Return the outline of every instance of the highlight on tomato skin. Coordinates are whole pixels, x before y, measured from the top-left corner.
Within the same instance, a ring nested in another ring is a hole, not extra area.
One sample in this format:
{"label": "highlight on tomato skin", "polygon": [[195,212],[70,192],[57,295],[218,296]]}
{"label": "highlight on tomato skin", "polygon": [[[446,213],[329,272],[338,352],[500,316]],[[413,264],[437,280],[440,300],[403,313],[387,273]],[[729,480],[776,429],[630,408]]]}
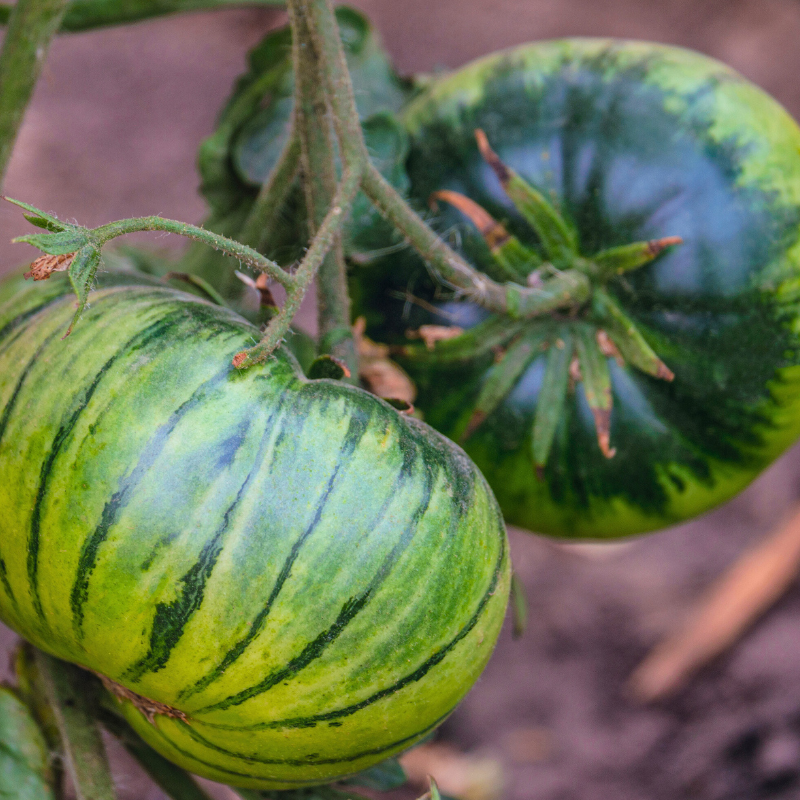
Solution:
{"label": "highlight on tomato skin", "polygon": [[[496,280],[543,288],[557,271],[575,268],[591,278],[591,299],[556,314],[524,321],[489,313],[445,286],[408,247],[373,258],[353,258],[350,274],[355,314],[365,317],[368,336],[391,347],[396,359],[418,385],[417,407],[429,423],[462,445],[486,475],[509,523],[557,536],[603,539],[658,529],[701,513],[737,494],[800,435],[800,335],[797,281],[800,276],[800,128],[777,102],[724,64],[691,51],[650,43],[594,39],[569,39],[526,45],[488,56],[435,80],[404,109],[401,120],[412,141],[407,162],[411,201],[470,262]],[[380,234],[374,225],[352,235],[367,250]],[[430,327],[459,334],[439,333],[431,348],[417,332]]]}

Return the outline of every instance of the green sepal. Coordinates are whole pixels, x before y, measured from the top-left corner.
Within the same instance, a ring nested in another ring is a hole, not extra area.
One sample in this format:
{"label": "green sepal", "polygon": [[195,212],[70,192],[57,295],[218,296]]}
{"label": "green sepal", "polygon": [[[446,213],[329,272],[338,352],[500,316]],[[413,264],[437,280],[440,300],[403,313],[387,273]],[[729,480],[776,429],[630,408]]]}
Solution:
{"label": "green sepal", "polygon": [[482,356],[503,345],[526,327],[524,322],[514,322],[499,316],[492,316],[458,336],[437,342],[432,351],[424,345],[412,344],[403,345],[401,356],[417,363],[428,364],[450,364],[469,361]]}
{"label": "green sepal", "polygon": [[550,344],[543,381],[538,396],[532,435],[532,445],[533,461],[540,474],[547,462],[559,423],[564,415],[569,379],[569,370],[574,350],[573,340],[569,332],[564,330]]}
{"label": "green sepal", "polygon": [[406,783],[407,776],[400,762],[395,758],[390,758],[343,781],[343,785],[352,785],[382,791],[389,791],[400,787]]}
{"label": "green sepal", "polygon": [[511,578],[511,588],[510,592],[511,598],[512,622],[512,637],[516,639],[520,638],[524,633],[527,628],[528,618],[528,601],[524,586],[520,580],[516,572],[512,571]]}
{"label": "green sepal", "polygon": [[637,269],[651,262],[667,248],[682,243],[681,237],[667,237],[662,239],[656,240],[637,242],[608,249],[599,253],[592,257],[592,261],[598,266],[601,278],[608,278]]}
{"label": "green sepal", "polygon": [[22,800],[55,800],[49,768],[49,750],[45,737],[35,720],[31,711],[14,690],[5,685],[0,685],[0,796]]}
{"label": "green sepal", "polygon": [[450,190],[442,190],[434,193],[429,200],[433,208],[440,200],[448,203],[469,219],[481,235],[488,248],[495,263],[500,267],[501,279],[510,279],[524,282],[530,272],[542,264],[542,259],[535,250],[526,247],[485,209],[463,194]]}
{"label": "green sepal", "polygon": [[45,229],[51,232],[57,232],[63,228],[60,226],[56,226],[51,222],[33,214],[23,214],[23,217],[34,226]]}
{"label": "green sepal", "polygon": [[535,250],[524,245],[514,235],[509,235],[508,239],[492,252],[493,257],[512,279],[525,280],[529,274],[542,265],[543,260]]}
{"label": "green sepal", "polygon": [[509,198],[522,216],[533,228],[539,237],[548,259],[558,263],[571,261],[578,253],[577,235],[558,210],[536,189],[528,183],[515,171],[503,163],[490,146],[484,133],[480,130],[475,132],[479,148],[483,157],[496,174]]}
{"label": "green sepal", "polygon": [[38,227],[56,232],[79,227],[64,222],[34,206],[19,200],[4,196],[3,199],[29,212],[29,214],[24,215],[27,220]]}
{"label": "green sepal", "polygon": [[601,450],[607,458],[612,458],[616,451],[610,446],[610,428],[612,404],[611,380],[607,357],[603,354],[597,341],[595,328],[589,326],[581,326],[577,328],[576,346],[585,397],[594,418],[598,441]]}
{"label": "green sepal", "polygon": [[13,239],[13,243],[23,243],[31,245],[49,255],[64,255],[76,252],[86,245],[89,241],[88,230],[76,227],[50,233],[24,235]]}
{"label": "green sepal", "polygon": [[346,368],[345,364],[339,359],[327,354],[323,354],[314,359],[308,369],[307,373],[308,379],[325,379],[340,380],[349,376],[349,372]]}
{"label": "green sepal", "polygon": [[100,250],[92,244],[87,244],[77,252],[70,265],[68,271],[69,278],[78,299],[78,308],[68,328],[64,338],[70,334],[74,326],[80,317],[86,305],[88,297],[93,285],[95,276],[100,263]]}
{"label": "green sepal", "polygon": [[633,321],[625,313],[612,296],[600,289],[596,289],[593,294],[592,303],[592,310],[597,322],[606,332],[624,360],[647,374],[660,379],[671,381],[674,375],[648,344]]}
{"label": "green sepal", "polygon": [[434,778],[431,776],[429,777],[430,783],[430,791],[429,789],[430,800],[442,800],[441,794],[437,784]]}
{"label": "green sepal", "polygon": [[474,408],[460,439],[466,440],[500,404],[509,393],[532,361],[540,352],[548,334],[543,326],[524,333],[511,344],[501,359],[489,369]]}
{"label": "green sepal", "polygon": [[540,192],[530,185],[515,172],[511,171],[510,179],[504,187],[509,198],[520,213],[534,229],[541,240],[543,248],[551,260],[558,262],[568,262],[577,252],[576,236],[559,213]]}

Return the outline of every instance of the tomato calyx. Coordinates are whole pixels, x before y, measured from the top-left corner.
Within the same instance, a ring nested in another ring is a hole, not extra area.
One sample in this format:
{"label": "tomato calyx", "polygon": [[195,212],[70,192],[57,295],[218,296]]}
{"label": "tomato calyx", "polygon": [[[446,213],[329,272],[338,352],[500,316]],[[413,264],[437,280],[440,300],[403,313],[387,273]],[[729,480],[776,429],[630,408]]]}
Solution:
{"label": "tomato calyx", "polygon": [[[471,436],[512,390],[534,359],[543,352],[548,353],[532,431],[531,454],[538,475],[543,473],[569,394],[580,384],[593,417],[600,451],[609,459],[616,454],[610,436],[612,405],[610,357],[621,366],[629,365],[657,379],[671,381],[675,375],[657,355],[607,286],[610,282],[653,261],[666,250],[683,242],[678,235],[621,245],[588,256],[581,253],[578,233],[566,217],[538,190],[507,165],[493,151],[483,130],[474,131],[480,154],[493,171],[509,199],[538,237],[538,247],[523,243],[487,211],[465,195],[446,189],[431,194],[432,208],[442,201],[456,208],[477,228],[489,249],[498,271],[511,283],[548,292],[554,278],[570,269],[585,276],[591,288],[588,299],[580,298],[553,313],[525,320],[495,317],[460,335],[438,334],[434,345],[420,332],[426,347],[405,346],[402,354],[420,362],[435,363],[442,357],[450,361],[474,357],[484,352],[487,341],[496,356],[461,435],[462,442]],[[490,320],[501,321],[499,330]]]}

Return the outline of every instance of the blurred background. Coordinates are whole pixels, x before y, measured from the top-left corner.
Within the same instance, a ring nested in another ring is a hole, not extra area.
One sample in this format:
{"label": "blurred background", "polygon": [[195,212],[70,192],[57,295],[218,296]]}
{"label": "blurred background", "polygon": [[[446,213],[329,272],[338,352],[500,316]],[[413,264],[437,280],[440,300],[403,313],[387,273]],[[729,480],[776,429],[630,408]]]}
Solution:
{"label": "blurred background", "polygon": [[[563,546],[517,530],[511,532],[515,568],[528,590],[531,622],[523,638],[513,642],[508,625],[484,677],[442,730],[438,745],[407,762],[414,775],[433,771],[447,790],[468,800],[747,800],[800,797],[800,589],[793,585],[740,641],[666,697],[650,704],[636,699],[628,679],[654,645],[696,618],[709,585],[792,513],[800,492],[800,449],[795,448],[734,502],[692,523],[622,544]],[[171,17],[118,29],[63,35],[55,41],[17,144],[4,192],[91,227],[121,217],[156,214],[198,223],[206,212],[197,191],[195,156],[200,141],[212,131],[216,114],[244,65],[246,52],[271,28],[286,22],[282,11],[250,9]],[[351,4],[366,12],[381,32],[399,71],[406,73],[456,67],[489,51],[531,40],[580,35],[638,38],[686,46],[728,62],[800,116],[800,0],[363,0]],[[8,240],[29,230],[21,215],[6,203],[0,209],[0,272],[22,268],[34,251]],[[130,800],[163,800],[164,795],[143,780],[133,764],[117,751],[121,795]],[[15,643],[13,634],[0,626],[0,648],[9,653]],[[182,243],[163,237],[152,240],[159,247],[180,247]],[[217,797],[233,799],[233,794],[219,788]],[[313,326],[313,315],[305,308],[305,323]]]}

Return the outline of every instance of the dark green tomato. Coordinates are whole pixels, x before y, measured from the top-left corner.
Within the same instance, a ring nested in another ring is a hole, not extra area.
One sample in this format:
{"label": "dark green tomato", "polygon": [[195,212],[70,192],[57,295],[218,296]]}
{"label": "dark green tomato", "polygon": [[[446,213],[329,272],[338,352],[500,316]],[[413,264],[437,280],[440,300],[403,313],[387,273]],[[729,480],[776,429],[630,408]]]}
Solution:
{"label": "dark green tomato", "polygon": [[[642,268],[611,280],[605,288],[676,377],[668,383],[610,357],[612,459],[602,455],[582,382],[572,386],[560,415],[553,446],[540,479],[533,467],[530,436],[548,353],[538,350],[500,403],[464,442],[464,433],[493,363],[514,342],[515,322],[510,319],[499,351],[484,333],[456,359],[454,341],[438,344],[427,354],[406,346],[405,331],[429,324],[474,328],[478,323],[503,329],[502,321],[444,287],[409,248],[352,270],[355,310],[367,317],[370,337],[403,346],[399,360],[419,385],[418,405],[430,424],[462,443],[489,480],[510,523],[562,536],[609,537],[659,528],[703,512],[740,491],[800,434],[798,289],[800,285],[800,129],[772,98],[719,62],[685,50],[651,44],[605,40],[565,40],[521,47],[484,58],[438,81],[408,106],[403,119],[412,141],[408,163],[412,199],[421,209],[434,191],[453,190],[480,204],[523,243],[542,252],[541,243],[507,198],[497,178],[478,153],[474,131],[481,127],[501,159],[550,200],[576,232],[581,257],[617,246],[677,235],[684,240]],[[441,206],[431,223],[477,267],[503,281],[482,236],[453,208]],[[579,306],[560,318],[525,323],[522,333],[557,325],[592,325],[588,309]]]}

